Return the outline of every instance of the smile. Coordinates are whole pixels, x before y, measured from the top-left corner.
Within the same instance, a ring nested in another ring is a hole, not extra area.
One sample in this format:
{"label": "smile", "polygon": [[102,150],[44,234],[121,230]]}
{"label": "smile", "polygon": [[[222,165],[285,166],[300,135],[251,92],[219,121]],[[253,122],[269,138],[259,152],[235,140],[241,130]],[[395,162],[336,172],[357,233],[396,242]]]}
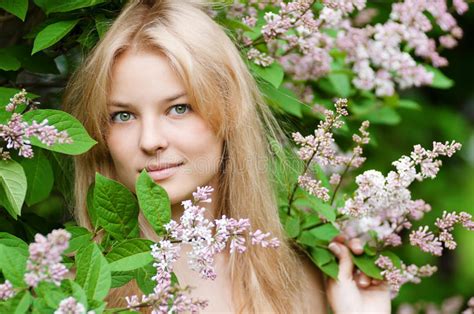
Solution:
{"label": "smile", "polygon": [[157,167],[147,167],[147,171],[151,178],[155,181],[165,180],[166,179],[174,175],[179,169],[183,164],[184,163],[180,163],[176,164],[170,164],[164,165]]}

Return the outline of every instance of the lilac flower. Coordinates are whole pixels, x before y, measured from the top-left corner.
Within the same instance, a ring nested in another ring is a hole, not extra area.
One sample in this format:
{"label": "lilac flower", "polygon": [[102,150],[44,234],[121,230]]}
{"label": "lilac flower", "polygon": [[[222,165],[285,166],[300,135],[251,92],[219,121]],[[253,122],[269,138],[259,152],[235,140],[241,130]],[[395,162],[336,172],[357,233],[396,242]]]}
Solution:
{"label": "lilac flower", "polygon": [[13,286],[9,280],[7,280],[2,284],[0,284],[0,301],[4,301],[15,296],[16,293],[14,289],[13,290]]}
{"label": "lilac flower", "polygon": [[322,186],[322,184],[320,180],[316,180],[307,175],[303,175],[298,177],[298,184],[310,194],[315,196],[323,200],[324,201],[328,201],[330,198],[328,189]]}
{"label": "lilac flower", "polygon": [[418,231],[413,231],[410,235],[410,243],[415,246],[418,246],[422,251],[430,253],[437,256],[442,256],[442,242],[440,242],[439,238],[435,237],[432,232],[428,230],[428,225],[423,227],[419,227]]}
{"label": "lilac flower", "polygon": [[389,257],[383,255],[380,255],[375,262],[376,265],[382,269],[381,274],[388,283],[390,287],[392,293],[396,295],[400,289],[402,285],[409,282],[416,283],[421,283],[421,277],[428,277],[434,274],[437,270],[436,266],[426,265],[419,267],[413,264],[408,266],[401,262],[401,268],[396,268]]}
{"label": "lilac flower", "polygon": [[[416,180],[423,180],[427,178],[433,178],[438,173],[441,161],[436,158],[440,156],[451,156],[460,148],[460,144],[454,142],[450,143],[444,143],[433,142],[433,150],[427,150],[416,144],[410,156],[403,156],[393,163],[397,171],[390,171],[387,176],[375,170],[369,170],[356,177],[357,188],[352,198],[348,199],[339,211],[354,217],[340,222],[341,231],[346,234],[349,238],[358,237],[365,243],[373,240],[369,232],[371,230],[375,231],[376,237],[386,245],[398,245],[399,241],[396,235],[403,229],[411,229],[411,224],[408,219],[418,220],[432,208],[422,200],[411,200],[411,193],[407,188]],[[413,245],[422,245],[424,250],[436,254],[441,254],[443,240],[433,236],[431,240],[427,242],[425,237],[431,237],[431,233],[425,233],[421,231],[413,233]],[[445,232],[443,239],[449,242],[449,247],[455,247],[450,236]],[[472,223],[470,218],[465,220],[467,224]],[[453,222],[446,221],[445,224],[452,225]]]}
{"label": "lilac flower", "polygon": [[9,105],[8,103],[5,109],[5,110],[9,112],[13,112],[16,108],[19,105],[27,103],[27,94],[25,89],[22,89],[22,90],[14,95],[10,100]]}
{"label": "lilac flower", "polygon": [[199,309],[207,306],[207,301],[191,299],[187,294],[189,291],[189,287],[181,288],[171,283],[171,276],[173,265],[179,258],[181,245],[186,244],[191,245],[191,250],[187,254],[189,267],[200,274],[202,278],[214,280],[217,276],[215,269],[215,255],[224,250],[229,242],[230,253],[244,253],[247,249],[247,234],[251,237],[251,245],[259,245],[264,248],[276,248],[279,244],[278,239],[274,238],[269,239],[271,233],[264,233],[259,230],[250,232],[250,223],[248,219],[235,219],[224,216],[211,222],[204,215],[206,209],[197,205],[199,203],[207,203],[211,201],[209,197],[213,190],[212,186],[200,187],[193,194],[194,202],[189,200],[182,202],[184,210],[179,222],[172,220],[165,226],[167,233],[163,239],[151,246],[154,260],[153,265],[156,269],[156,273],[152,278],[156,283],[153,293],[144,296],[140,299],[135,295],[126,298],[128,307],[137,310],[141,307],[152,307],[152,313],[187,312],[197,313]]}
{"label": "lilac flower", "polygon": [[[69,297],[61,301],[57,310],[55,310],[54,314],[86,314],[86,309],[83,304],[79,303],[74,297]],[[93,314],[94,312],[89,310],[88,314]]]}
{"label": "lilac flower", "polygon": [[263,67],[267,67],[274,63],[274,58],[270,56],[269,56],[265,53],[261,52],[254,48],[251,48],[247,53],[247,57],[249,60],[253,60],[254,63]]}
{"label": "lilac flower", "polygon": [[197,188],[197,192],[193,192],[192,194],[195,202],[202,202],[209,203],[212,201],[210,197],[210,196],[214,190],[213,187],[209,186],[204,186],[206,187],[199,187]]}
{"label": "lilac flower", "polygon": [[252,245],[260,245],[265,248],[266,247],[270,247],[275,248],[279,246],[280,244],[279,240],[277,238],[267,239],[270,237],[270,233],[264,233],[260,230],[259,229],[254,232],[250,232],[250,235],[252,239]]}
{"label": "lilac flower", "polygon": [[35,234],[35,241],[29,245],[29,258],[27,261],[27,272],[23,278],[29,287],[36,287],[40,281],[45,281],[52,282],[59,286],[61,282],[65,277],[68,272],[67,268],[61,263],[62,259],[62,254],[69,244],[70,234],[66,231],[62,229],[53,230],[53,231],[45,237],[40,234]]}
{"label": "lilac flower", "polygon": [[0,125],[0,137],[7,143],[6,148],[10,149],[12,148],[18,150],[18,155],[27,158],[33,158],[33,152],[29,138],[33,136],[37,137],[42,143],[49,146],[55,143],[72,143],[72,139],[67,135],[69,134],[65,131],[58,132],[55,127],[47,125],[48,121],[46,118],[42,123],[38,124],[35,120],[30,127],[27,122],[24,122],[21,115],[14,112],[9,122],[5,125]]}

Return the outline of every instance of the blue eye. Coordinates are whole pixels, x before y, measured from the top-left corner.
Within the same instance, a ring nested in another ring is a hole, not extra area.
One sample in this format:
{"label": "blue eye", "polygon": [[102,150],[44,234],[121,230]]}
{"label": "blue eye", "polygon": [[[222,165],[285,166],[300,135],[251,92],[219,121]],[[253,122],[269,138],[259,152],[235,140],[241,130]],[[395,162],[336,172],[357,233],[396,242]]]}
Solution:
{"label": "blue eye", "polygon": [[121,111],[123,112],[118,112],[111,114],[111,118],[113,122],[126,122],[132,119],[133,116],[134,115],[129,112]]}
{"label": "blue eye", "polygon": [[171,107],[170,112],[171,113],[177,115],[182,115],[186,113],[190,110],[191,110],[190,106],[187,104],[179,104]]}

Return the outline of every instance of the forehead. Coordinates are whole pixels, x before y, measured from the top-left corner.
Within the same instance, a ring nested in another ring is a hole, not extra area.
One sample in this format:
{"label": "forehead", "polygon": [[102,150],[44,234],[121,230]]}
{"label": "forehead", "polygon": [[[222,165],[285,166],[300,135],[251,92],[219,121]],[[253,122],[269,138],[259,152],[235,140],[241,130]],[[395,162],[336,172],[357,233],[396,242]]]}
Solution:
{"label": "forehead", "polygon": [[107,96],[109,102],[116,102],[139,101],[150,98],[157,100],[165,100],[177,95],[185,93],[186,91],[184,83],[174,70],[167,57],[157,52],[146,50],[138,51],[126,51],[120,54],[116,59],[112,68],[111,75],[110,88]]}

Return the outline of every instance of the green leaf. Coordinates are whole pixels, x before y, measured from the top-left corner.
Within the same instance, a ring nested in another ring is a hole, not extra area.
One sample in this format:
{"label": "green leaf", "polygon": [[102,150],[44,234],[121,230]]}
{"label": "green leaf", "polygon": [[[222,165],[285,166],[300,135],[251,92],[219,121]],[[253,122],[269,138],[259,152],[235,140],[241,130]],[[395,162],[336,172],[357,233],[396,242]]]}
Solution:
{"label": "green leaf", "polygon": [[289,90],[282,87],[278,89],[266,82],[262,81],[259,84],[259,88],[266,98],[270,105],[272,105],[277,108],[293,115],[297,117],[302,118],[302,109],[301,109],[304,104]]}
{"label": "green leaf", "polygon": [[315,206],[313,206],[313,209],[330,222],[334,222],[336,218],[336,210],[330,205],[317,198],[313,198],[314,200]]}
{"label": "green leaf", "polygon": [[290,217],[286,220],[285,225],[285,230],[289,238],[295,238],[299,235],[300,231],[300,222],[298,217]]}
{"label": "green leaf", "polygon": [[93,206],[97,213],[99,224],[111,235],[118,240],[137,237],[139,236],[138,223],[138,214],[139,210],[137,201],[133,194],[123,185],[115,181],[96,173],[96,178],[94,190],[94,195]]}
{"label": "green leaf", "polygon": [[42,8],[45,13],[48,14],[55,12],[67,12],[72,11],[78,9],[89,7],[105,2],[107,0],[66,0],[68,1],[60,0],[34,0],[35,4]]}
{"label": "green leaf", "polygon": [[120,272],[122,271],[118,272],[112,272],[112,279],[111,288],[115,288],[120,287],[126,284],[135,278],[135,271],[128,271]]}
{"label": "green leaf", "polygon": [[276,88],[278,89],[283,81],[284,73],[284,71],[281,65],[277,62],[272,63],[269,67],[262,67],[258,65],[257,66],[254,62],[250,62],[250,69],[260,77],[271,84]]}
{"label": "green leaf", "polygon": [[14,314],[22,314],[27,313],[33,301],[33,299],[30,292],[28,291],[26,291],[19,295],[22,295],[18,303],[15,308]]}
{"label": "green leaf", "polygon": [[110,268],[106,259],[100,251],[96,243],[92,243],[80,249],[77,254],[76,259],[77,270],[76,273],[76,282],[84,288],[88,299],[102,300],[108,294],[111,284],[111,275]]}
{"label": "green leaf", "polygon": [[[4,49],[0,49],[0,70],[9,71],[14,71],[18,70],[21,66],[21,64],[19,60],[13,55]],[[1,6],[1,1],[0,4]]]}
{"label": "green leaf", "polygon": [[31,72],[40,73],[46,73],[59,74],[59,72],[55,62],[53,58],[48,56],[44,52],[39,52],[32,56],[31,55],[31,46],[23,45],[10,46],[12,47],[5,48],[5,50],[15,57],[21,63],[21,67]]}
{"label": "green leaf", "polygon": [[454,85],[454,81],[449,78],[443,74],[440,70],[434,67],[428,65],[424,65],[425,69],[429,72],[433,73],[433,80],[431,84],[431,88],[432,87],[440,89],[446,89],[450,88]]}
{"label": "green leaf", "polygon": [[38,110],[33,110],[28,112],[23,115],[25,121],[32,123],[34,120],[40,123],[47,119],[48,121],[48,125],[52,125],[59,131],[66,130],[68,134],[74,142],[70,144],[55,144],[48,146],[42,143],[35,137],[31,137],[31,144],[48,150],[70,155],[78,155],[88,151],[91,147],[97,143],[96,141],[91,138],[81,123],[75,118],[64,111],[51,109],[42,109]]}
{"label": "green leaf", "polygon": [[5,301],[0,301],[0,313],[3,313],[23,314],[28,312],[29,308],[33,301],[30,291],[20,291],[13,297]]}
{"label": "green leaf", "polygon": [[328,223],[321,226],[319,226],[310,230],[311,234],[317,238],[317,239],[325,241],[330,241],[336,236],[339,234],[339,230],[330,223]]}
{"label": "green leaf", "polygon": [[326,76],[331,84],[332,85],[337,96],[346,98],[350,96],[351,94],[351,86],[349,76],[343,73],[331,73]]}
{"label": "green leaf", "polygon": [[86,203],[87,201],[87,208],[90,221],[93,227],[96,227],[98,223],[98,216],[95,210],[93,202],[94,198],[94,189],[95,185],[93,182],[89,187],[88,189]]}
{"label": "green leaf", "polygon": [[40,51],[53,45],[59,41],[64,37],[76,26],[80,19],[76,19],[74,20],[69,20],[57,22],[46,26],[45,28],[38,33],[34,41],[32,52],[32,55],[39,51]]}
{"label": "green leaf", "polygon": [[155,183],[144,169],[139,176],[136,183],[136,192],[139,204],[143,214],[158,235],[163,235],[166,231],[163,226],[171,220],[171,204],[167,192],[162,187]]}
{"label": "green leaf", "polygon": [[2,244],[6,246],[11,247],[18,249],[19,253],[25,256],[27,258],[29,254],[28,249],[28,245],[21,239],[11,234],[4,232],[0,232],[0,244]]}
{"label": "green leaf", "polygon": [[320,267],[321,270],[327,275],[334,279],[337,279],[339,270],[339,266],[337,262],[336,261],[332,261],[328,263],[321,266]]}
{"label": "green leaf", "polygon": [[10,13],[16,16],[22,20],[23,22],[25,19],[28,8],[28,0],[0,0],[0,8],[1,8]]}
{"label": "green leaf", "polygon": [[13,286],[18,288],[26,286],[23,279],[26,269],[26,265],[27,257],[20,253],[20,250],[16,248],[7,246],[3,244],[0,244],[0,269],[2,272],[4,277],[11,282]]}
{"label": "green leaf", "polygon": [[92,233],[90,232],[86,229],[82,227],[74,226],[69,226],[65,229],[71,234],[71,238],[69,242],[69,247],[66,249],[64,253],[67,254],[71,253],[80,249],[83,247],[88,245],[92,240]]}
{"label": "green leaf", "polygon": [[376,266],[375,264],[376,256],[360,255],[357,256],[352,254],[352,259],[355,265],[363,272],[370,277],[381,280],[383,278],[381,274],[380,275],[381,269]]}
{"label": "green leaf", "polygon": [[44,299],[35,298],[33,301],[32,312],[34,314],[49,314],[53,313],[55,309],[49,307]]}
{"label": "green leaf", "polygon": [[139,287],[144,294],[148,294],[152,293],[155,286],[156,286],[156,282],[155,281],[151,279],[155,274],[156,276],[156,269],[153,267],[152,262],[144,267],[137,269],[135,274],[135,278]]}
{"label": "green leaf", "polygon": [[398,124],[401,120],[400,115],[392,108],[385,106],[370,112],[369,113],[362,116],[361,115],[361,119],[366,119],[373,123],[381,124],[394,125]]}
{"label": "green leaf", "polygon": [[310,250],[311,257],[314,263],[320,267],[332,261],[334,261],[334,255],[328,250],[322,248],[316,247],[312,247]]}
{"label": "green leaf", "polygon": [[20,164],[13,160],[0,160],[0,171],[1,199],[3,204],[12,217],[16,218],[17,216],[21,214],[21,209],[25,198],[27,187],[27,180],[23,169]]}
{"label": "green leaf", "polygon": [[128,271],[143,267],[153,261],[153,258],[151,254],[151,250],[150,246],[154,243],[152,241],[144,239],[132,239],[130,240],[126,240],[113,247],[113,248],[106,256],[110,266],[110,271]]}
{"label": "green leaf", "polygon": [[364,247],[364,252],[369,256],[375,256],[377,252],[375,247],[370,246],[367,242]]}
{"label": "green leaf", "polygon": [[74,297],[77,301],[85,306],[87,306],[88,305],[86,293],[82,287],[77,283],[70,279],[63,280],[61,286],[65,292],[69,295]]}
{"label": "green leaf", "polygon": [[317,215],[311,214],[307,214],[309,215],[305,216],[304,221],[301,225],[301,229],[313,228],[314,227],[317,225],[321,224],[321,220]]}
{"label": "green leaf", "polygon": [[416,102],[412,100],[406,99],[400,99],[398,103],[398,107],[407,109],[416,110],[421,110],[421,106]]}
{"label": "green leaf", "polygon": [[52,283],[43,281],[39,283],[39,284],[34,290],[38,296],[44,300],[49,307],[54,308],[58,308],[60,302],[67,297],[65,293],[61,290],[61,288]]}
{"label": "green leaf", "polygon": [[49,195],[53,187],[54,175],[53,170],[50,163],[42,151],[40,150],[36,152],[33,158],[26,158],[21,160],[21,164],[25,172],[27,180],[27,191],[25,200],[28,206],[31,206],[46,199]]}
{"label": "green leaf", "polygon": [[110,19],[104,17],[104,15],[99,15],[95,16],[95,26],[100,39],[102,39],[109,28],[112,22]]}

